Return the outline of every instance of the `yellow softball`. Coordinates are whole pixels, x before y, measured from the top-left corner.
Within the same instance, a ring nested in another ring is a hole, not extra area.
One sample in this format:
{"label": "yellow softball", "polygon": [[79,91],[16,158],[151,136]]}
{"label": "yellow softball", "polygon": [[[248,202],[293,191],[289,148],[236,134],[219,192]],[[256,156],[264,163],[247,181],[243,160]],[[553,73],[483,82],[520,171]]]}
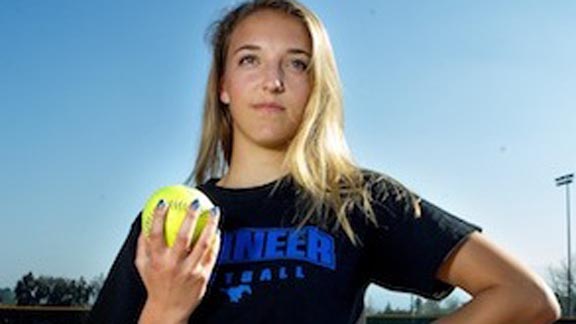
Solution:
{"label": "yellow softball", "polygon": [[210,209],[215,206],[206,195],[198,189],[182,185],[173,185],[160,188],[154,192],[146,202],[142,215],[142,229],[146,235],[149,235],[152,226],[154,210],[162,198],[168,205],[168,211],[166,215],[164,226],[164,233],[167,246],[171,247],[174,243],[187,212],[190,205],[195,199],[199,199],[199,208],[197,212],[198,218],[196,224],[195,229],[190,231],[189,235],[192,239],[191,246],[197,241],[210,216]]}

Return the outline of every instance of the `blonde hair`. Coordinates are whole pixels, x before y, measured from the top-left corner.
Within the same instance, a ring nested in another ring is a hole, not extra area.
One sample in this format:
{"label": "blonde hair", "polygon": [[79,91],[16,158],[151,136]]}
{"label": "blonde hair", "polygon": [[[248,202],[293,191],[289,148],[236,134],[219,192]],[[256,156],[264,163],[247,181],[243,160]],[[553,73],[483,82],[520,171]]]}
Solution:
{"label": "blonde hair", "polygon": [[[186,182],[200,184],[213,177],[218,177],[224,174],[230,162],[232,153],[232,128],[231,117],[226,105],[219,101],[219,87],[225,66],[225,59],[230,41],[230,35],[239,22],[254,12],[265,9],[272,9],[295,17],[301,21],[307,29],[312,42],[312,56],[309,68],[312,87],[300,127],[287,148],[284,164],[289,173],[290,179],[299,187],[297,207],[304,213],[296,213],[301,216],[300,227],[306,223],[313,223],[326,226],[334,220],[333,231],[341,227],[354,245],[358,241],[347,215],[356,206],[364,210],[367,217],[376,224],[376,219],[372,208],[371,183],[390,184],[394,182],[387,177],[366,181],[365,175],[353,160],[344,136],[343,107],[341,84],[329,37],[321,21],[313,12],[294,0],[255,0],[241,3],[213,25],[211,40],[213,52],[212,62],[205,96],[202,133],[195,168]],[[382,193],[386,192],[387,185],[378,187]]]}

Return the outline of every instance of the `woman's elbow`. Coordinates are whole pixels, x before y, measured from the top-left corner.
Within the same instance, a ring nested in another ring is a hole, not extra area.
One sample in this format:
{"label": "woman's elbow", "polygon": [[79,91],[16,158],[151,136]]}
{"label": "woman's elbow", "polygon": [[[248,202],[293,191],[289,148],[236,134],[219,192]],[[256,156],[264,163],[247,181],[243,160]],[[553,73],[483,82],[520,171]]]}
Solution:
{"label": "woman's elbow", "polygon": [[557,321],[561,316],[561,310],[560,306],[558,302],[555,298],[553,299],[547,298],[540,307],[540,311],[538,315],[538,319],[543,323],[551,323]]}
{"label": "woman's elbow", "polygon": [[539,288],[531,294],[533,296],[530,303],[535,307],[529,307],[534,311],[533,315],[534,323],[552,323],[558,320],[561,316],[561,309],[557,299],[550,289],[546,286]]}

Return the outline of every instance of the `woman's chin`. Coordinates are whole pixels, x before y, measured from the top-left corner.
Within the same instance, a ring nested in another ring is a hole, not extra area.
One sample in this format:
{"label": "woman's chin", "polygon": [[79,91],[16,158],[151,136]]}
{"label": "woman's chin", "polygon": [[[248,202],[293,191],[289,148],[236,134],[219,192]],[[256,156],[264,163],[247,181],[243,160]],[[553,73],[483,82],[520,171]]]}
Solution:
{"label": "woman's chin", "polygon": [[255,142],[258,146],[268,149],[275,150],[286,150],[292,138],[291,137],[281,136],[263,136],[256,139]]}

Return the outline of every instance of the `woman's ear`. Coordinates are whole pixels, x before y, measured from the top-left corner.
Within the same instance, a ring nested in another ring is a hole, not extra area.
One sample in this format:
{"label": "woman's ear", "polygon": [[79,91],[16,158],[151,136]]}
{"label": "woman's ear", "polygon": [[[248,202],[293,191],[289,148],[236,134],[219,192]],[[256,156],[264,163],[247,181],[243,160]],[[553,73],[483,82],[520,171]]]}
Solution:
{"label": "woman's ear", "polygon": [[225,79],[223,76],[219,83],[219,92],[220,101],[226,105],[229,105],[230,103],[230,97],[226,89]]}
{"label": "woman's ear", "polygon": [[223,103],[228,105],[230,102],[230,98],[228,94],[225,90],[221,90],[220,95],[220,101]]}

